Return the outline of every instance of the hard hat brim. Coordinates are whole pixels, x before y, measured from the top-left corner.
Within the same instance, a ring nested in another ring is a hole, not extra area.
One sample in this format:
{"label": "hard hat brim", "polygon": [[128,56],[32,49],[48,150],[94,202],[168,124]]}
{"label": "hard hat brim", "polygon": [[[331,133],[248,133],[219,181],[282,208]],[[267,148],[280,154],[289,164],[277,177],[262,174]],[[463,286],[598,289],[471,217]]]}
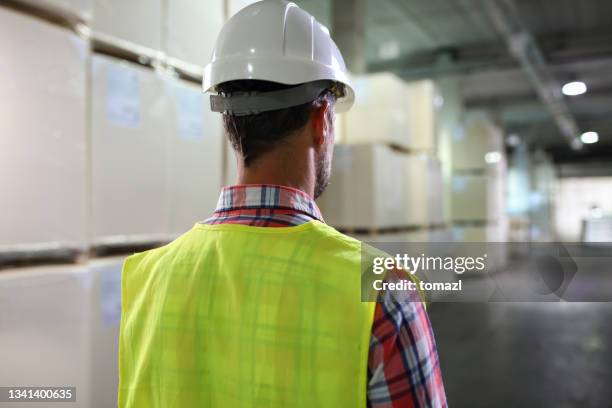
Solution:
{"label": "hard hat brim", "polygon": [[342,83],[345,87],[345,96],[339,98],[336,104],[336,112],[340,113],[348,111],[354,103],[354,92],[348,77],[338,66],[321,64],[321,63],[302,59],[282,57],[260,57],[246,58],[242,56],[234,58],[226,58],[209,63],[205,68],[204,73],[203,88],[204,92],[214,92],[217,85],[230,81],[248,79],[269,81],[289,85],[295,85],[313,81],[330,80]]}

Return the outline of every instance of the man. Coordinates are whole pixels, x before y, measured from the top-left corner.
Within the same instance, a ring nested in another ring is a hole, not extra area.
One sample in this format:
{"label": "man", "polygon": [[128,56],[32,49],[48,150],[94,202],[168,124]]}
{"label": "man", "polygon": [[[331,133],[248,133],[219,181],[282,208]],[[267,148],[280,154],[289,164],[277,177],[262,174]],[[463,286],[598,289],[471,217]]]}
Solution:
{"label": "man", "polygon": [[351,108],[353,96],[343,59],[325,27],[292,3],[268,0],[249,6],[228,21],[219,36],[211,64],[205,68],[204,90],[218,93],[210,97],[212,109],[223,113],[224,127],[238,158],[238,185],[223,189],[214,215],[165,247],[130,256],[123,271],[119,404],[123,407],[410,407],[445,407],[446,403],[435,344],[423,303],[409,295],[382,293],[378,303],[361,301],[361,244],[326,225],[313,199],[321,195],[329,179],[333,149],[335,111]]}

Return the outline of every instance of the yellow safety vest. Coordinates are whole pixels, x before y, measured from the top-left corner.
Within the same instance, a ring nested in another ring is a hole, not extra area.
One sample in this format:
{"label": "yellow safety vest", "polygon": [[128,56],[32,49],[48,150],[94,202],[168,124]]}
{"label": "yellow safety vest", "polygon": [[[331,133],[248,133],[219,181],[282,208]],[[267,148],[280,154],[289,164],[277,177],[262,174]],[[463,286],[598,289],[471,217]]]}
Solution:
{"label": "yellow safety vest", "polygon": [[375,303],[360,301],[361,279],[361,243],[318,221],[312,221],[295,227],[267,228],[238,225],[197,225],[175,241],[163,247],[131,256],[125,262],[122,280],[122,311],[119,360],[120,366],[119,407],[221,407],[225,408],[278,407],[366,407],[366,397],[368,352]]}

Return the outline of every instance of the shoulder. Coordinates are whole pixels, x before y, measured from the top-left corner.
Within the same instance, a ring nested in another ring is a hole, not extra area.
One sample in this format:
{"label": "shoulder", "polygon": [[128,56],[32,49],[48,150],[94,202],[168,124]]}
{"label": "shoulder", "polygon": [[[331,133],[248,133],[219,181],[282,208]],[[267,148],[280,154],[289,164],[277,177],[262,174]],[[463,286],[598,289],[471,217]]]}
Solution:
{"label": "shoulder", "polygon": [[356,239],[349,236],[340,232],[333,227],[325,223],[318,221],[312,221],[313,228],[323,237],[326,239],[337,241],[339,244],[344,245],[348,247],[357,247],[362,243]]}
{"label": "shoulder", "polygon": [[345,234],[342,233],[327,224],[320,222],[316,222],[315,227],[326,239],[334,242],[339,246],[351,250],[357,251],[367,258],[371,258],[379,256],[387,257],[386,253],[374,247]]}
{"label": "shoulder", "polygon": [[140,252],[135,253],[127,257],[124,262],[124,271],[128,268],[133,268],[145,265],[149,266],[153,263],[163,258],[166,254],[171,252],[180,245],[180,243],[188,239],[193,233],[194,229],[191,229],[170,242],[159,247]]}

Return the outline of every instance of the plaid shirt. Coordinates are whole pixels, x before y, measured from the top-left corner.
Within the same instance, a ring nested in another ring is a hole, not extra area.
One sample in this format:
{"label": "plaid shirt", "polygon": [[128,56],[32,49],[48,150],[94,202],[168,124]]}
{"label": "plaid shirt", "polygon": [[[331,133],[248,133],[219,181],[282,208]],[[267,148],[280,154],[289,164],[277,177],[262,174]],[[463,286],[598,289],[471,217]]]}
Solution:
{"label": "plaid shirt", "polygon": [[[409,293],[386,291],[377,304],[370,343],[368,367],[368,387],[367,394],[368,408],[447,407],[436,347],[430,323],[423,302],[413,300]],[[221,224],[226,223],[265,227],[282,227],[299,225],[312,220],[324,221],[314,201],[302,191],[284,186],[262,185],[228,186],[223,189],[213,216],[203,222],[207,224]],[[401,279],[401,276],[392,275],[386,279],[390,281]]]}

